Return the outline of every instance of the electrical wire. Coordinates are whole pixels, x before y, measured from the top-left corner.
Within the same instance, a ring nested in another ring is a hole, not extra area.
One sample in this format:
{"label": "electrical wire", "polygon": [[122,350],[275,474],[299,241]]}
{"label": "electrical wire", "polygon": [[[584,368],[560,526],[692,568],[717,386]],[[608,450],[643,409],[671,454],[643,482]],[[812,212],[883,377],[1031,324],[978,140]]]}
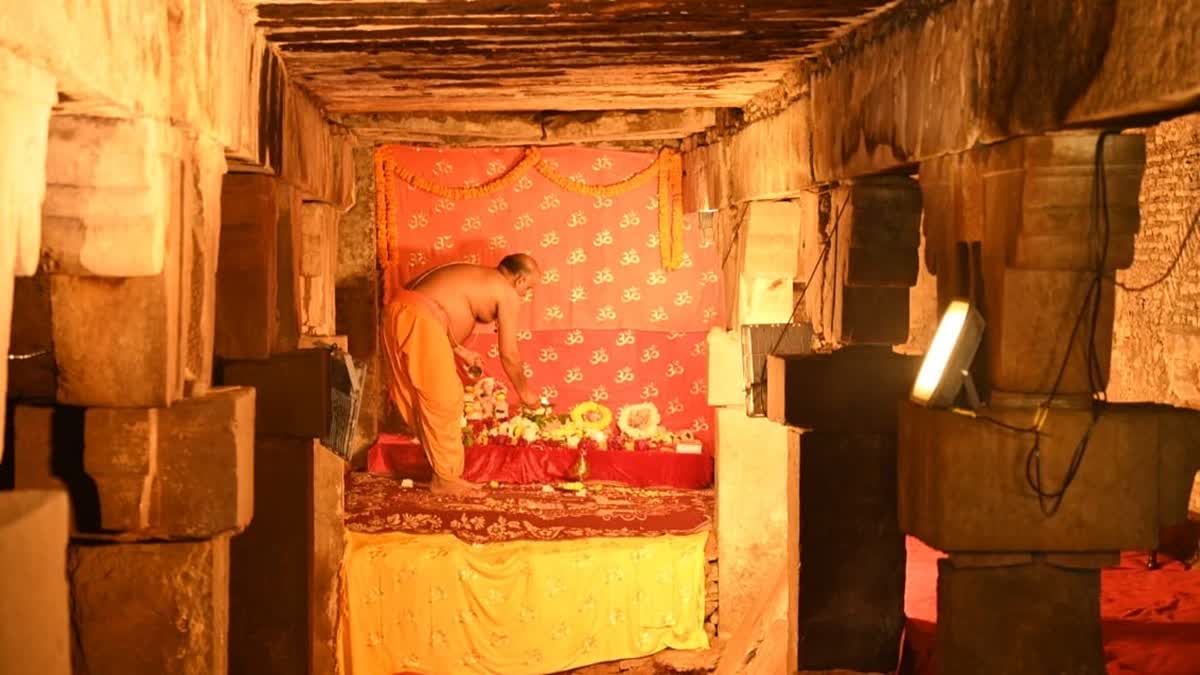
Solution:
{"label": "electrical wire", "polygon": [[1170,278],[1186,252],[1186,248],[1188,244],[1200,225],[1200,210],[1193,217],[1176,253],[1167,267],[1157,278],[1147,284],[1136,286],[1131,286],[1119,281],[1114,281],[1116,286],[1127,292],[1134,293],[1141,293],[1162,284]]}
{"label": "electrical wire", "polygon": [[[1095,266],[1095,271],[1069,337],[1065,353],[1050,393],[1040,410],[1038,421],[1031,430],[1034,436],[1032,445],[1026,456],[1025,471],[1027,483],[1037,496],[1042,513],[1048,517],[1053,516],[1060,508],[1066,493],[1076,478],[1085,456],[1092,434],[1104,411],[1106,404],[1102,369],[1095,343],[1103,297],[1103,284],[1108,278],[1105,271],[1111,240],[1111,224],[1108,203],[1106,172],[1103,156],[1104,140],[1118,132],[1104,131],[1097,138],[1091,206],[1091,232],[1102,230],[1102,244]],[[1047,489],[1044,481],[1041,453],[1042,427],[1050,405],[1056,397],[1066,372],[1084,316],[1090,312],[1085,358],[1092,402],[1089,422],[1073,451],[1059,487],[1055,489]]]}

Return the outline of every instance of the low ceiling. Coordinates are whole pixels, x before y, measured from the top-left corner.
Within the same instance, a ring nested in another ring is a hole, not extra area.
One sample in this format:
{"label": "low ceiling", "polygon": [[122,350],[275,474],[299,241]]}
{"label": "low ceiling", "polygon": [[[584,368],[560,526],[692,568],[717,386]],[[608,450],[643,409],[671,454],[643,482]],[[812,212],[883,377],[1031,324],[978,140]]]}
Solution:
{"label": "low ceiling", "polygon": [[257,9],[259,24],[284,56],[291,77],[314,94],[331,114],[453,111],[627,110],[740,107],[756,94],[775,85],[791,66],[894,0],[441,0],[246,0]]}

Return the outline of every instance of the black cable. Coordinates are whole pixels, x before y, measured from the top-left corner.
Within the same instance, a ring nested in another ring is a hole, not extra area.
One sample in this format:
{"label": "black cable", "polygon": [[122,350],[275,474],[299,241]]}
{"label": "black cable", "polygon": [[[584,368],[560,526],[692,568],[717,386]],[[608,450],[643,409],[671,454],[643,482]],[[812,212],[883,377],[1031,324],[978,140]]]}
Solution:
{"label": "black cable", "polygon": [[1160,276],[1147,284],[1136,286],[1131,286],[1115,280],[1116,286],[1127,292],[1134,293],[1140,293],[1160,285],[1170,278],[1186,251],[1186,247],[1200,225],[1200,210],[1193,217],[1176,253],[1167,267]]}
{"label": "black cable", "polygon": [[1103,297],[1103,283],[1107,278],[1104,267],[1107,261],[1111,239],[1111,229],[1103,149],[1105,138],[1117,132],[1104,131],[1098,136],[1094,164],[1094,175],[1091,205],[1091,234],[1102,227],[1102,246],[1095,264],[1095,272],[1071,332],[1065,353],[1050,394],[1043,405],[1047,412],[1061,385],[1084,314],[1090,309],[1086,362],[1088,370],[1088,383],[1092,399],[1091,418],[1081,438],[1074,448],[1060,487],[1056,490],[1045,490],[1042,473],[1041,454],[1041,424],[1033,426],[1034,441],[1026,457],[1026,481],[1038,497],[1041,509],[1047,517],[1054,515],[1061,506],[1065,494],[1077,476],[1093,432],[1106,406],[1102,369],[1095,343]]}

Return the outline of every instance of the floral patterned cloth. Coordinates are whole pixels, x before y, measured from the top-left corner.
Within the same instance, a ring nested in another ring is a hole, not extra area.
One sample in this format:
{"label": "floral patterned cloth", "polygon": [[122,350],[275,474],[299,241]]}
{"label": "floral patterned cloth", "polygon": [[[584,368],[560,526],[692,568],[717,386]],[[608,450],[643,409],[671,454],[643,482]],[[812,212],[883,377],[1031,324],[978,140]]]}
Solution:
{"label": "floral patterned cloth", "polygon": [[346,526],[352,531],[367,533],[451,534],[468,543],[485,543],[521,540],[553,540],[592,537],[648,537],[666,534],[691,534],[710,527],[713,502],[713,491],[653,489],[605,486],[598,490],[591,486],[586,496],[560,491],[547,493],[539,486],[507,486],[488,490],[485,498],[468,498],[434,495],[422,487],[403,488],[400,479],[378,474],[356,472],[348,475],[346,489]]}

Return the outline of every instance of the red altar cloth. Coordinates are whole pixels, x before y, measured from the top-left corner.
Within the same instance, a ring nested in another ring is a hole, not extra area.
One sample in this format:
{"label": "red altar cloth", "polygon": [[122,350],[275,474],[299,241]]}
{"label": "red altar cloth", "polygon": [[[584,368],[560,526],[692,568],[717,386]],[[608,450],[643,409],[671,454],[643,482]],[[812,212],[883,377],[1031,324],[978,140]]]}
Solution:
{"label": "red altar cloth", "polygon": [[[624,451],[590,450],[587,454],[589,469],[588,480],[613,482],[634,487],[667,487],[687,489],[702,489],[713,485],[713,456],[654,451]],[[559,447],[477,445],[466,448],[463,478],[475,482],[497,481],[503,483],[530,484],[575,480],[572,471],[579,457],[578,450]],[[432,470],[417,440],[402,435],[381,434],[368,453],[368,471],[375,473],[385,473],[418,481],[428,481],[432,475]]]}

